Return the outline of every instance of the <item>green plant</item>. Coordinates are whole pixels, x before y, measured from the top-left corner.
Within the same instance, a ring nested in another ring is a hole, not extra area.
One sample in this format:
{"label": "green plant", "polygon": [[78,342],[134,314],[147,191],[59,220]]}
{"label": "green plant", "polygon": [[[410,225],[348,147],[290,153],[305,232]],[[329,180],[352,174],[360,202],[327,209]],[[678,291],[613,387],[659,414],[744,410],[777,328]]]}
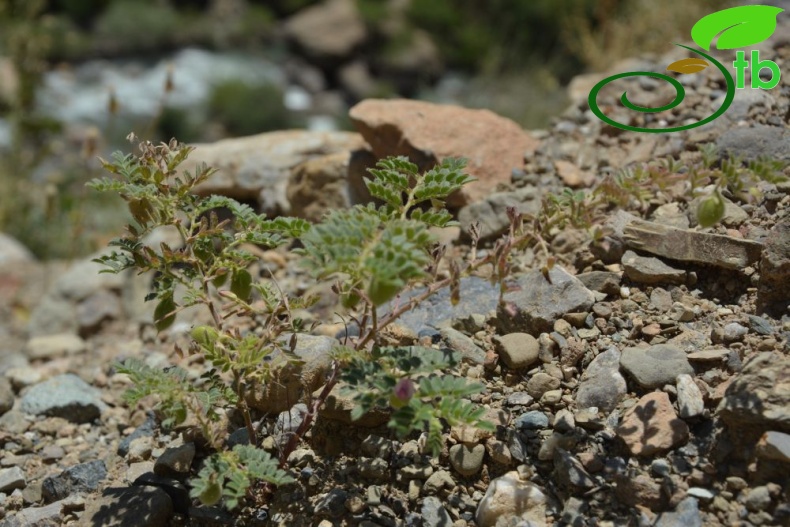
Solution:
{"label": "green plant", "polygon": [[[442,201],[472,179],[463,173],[464,161],[450,159],[421,175],[404,157],[382,160],[366,182],[372,195],[385,202],[380,208],[372,205],[332,211],[316,226],[295,218],[265,219],[246,206],[224,197],[200,198],[191,191],[213,173],[205,165],[192,174],[180,172],[178,168],[192,149],[174,142],[157,146],[143,141],[138,155],[117,155],[103,166],[118,177],[92,181],[93,189],[118,193],[126,200],[136,224],[127,226],[127,235],[110,243],[121,250],[97,259],[115,273],[130,269],[155,272],[153,291],[147,299],[157,301],[154,317],[157,330],[169,328],[180,310],[193,305],[206,305],[214,325],[193,327],[189,352],[200,355],[212,367],[197,380],[178,368],[160,371],[131,360],[117,368],[132,379],[134,386],[125,396],[133,404],[148,396],[158,397],[158,409],[168,427],[193,420],[214,451],[192,484],[192,495],[207,503],[225,502],[232,509],[244,499],[268,495],[274,487],[292,481],[286,470],[288,457],[311,427],[318,411],[339,381],[345,381],[358,405],[353,414],[354,419],[375,407],[391,410],[390,425],[401,437],[416,430],[428,432],[428,444],[436,453],[441,446],[441,432],[445,423],[491,427],[481,419],[483,411],[460,397],[481,391],[482,386],[443,373],[454,361],[425,348],[393,348],[380,344],[381,330],[444,286],[453,288],[455,298],[461,271],[458,264],[450,264],[450,277],[440,277],[437,268],[443,252],[436,249],[428,229],[454,224]],[[246,397],[255,386],[268,382],[276,369],[294,360],[295,335],[306,329],[293,311],[311,306],[313,299],[289,296],[272,280],[256,282],[246,268],[256,259],[244,244],[272,247],[288,244],[299,239],[304,266],[318,280],[333,280],[344,305],[355,309],[360,335],[335,348],[332,370],[319,396],[310,401],[302,423],[281,450],[277,461],[258,448],[259,439]],[[250,446],[225,449],[226,429],[219,418],[222,408],[232,408],[243,417]],[[182,247],[146,246],[143,237],[162,225],[177,229]],[[386,314],[378,313],[383,304],[417,282],[426,284],[426,291]],[[263,319],[261,334],[242,334],[231,321],[238,316]],[[213,209],[222,207],[230,211],[234,220],[219,221]],[[470,263],[463,271],[468,272],[494,260],[489,256]]]}
{"label": "green plant", "polygon": [[231,80],[219,84],[214,87],[209,101],[208,108],[210,118],[223,124],[229,134],[234,136],[247,135],[293,127],[295,123],[283,101],[283,91],[277,86],[272,84],[260,85],[251,85],[243,81]]}

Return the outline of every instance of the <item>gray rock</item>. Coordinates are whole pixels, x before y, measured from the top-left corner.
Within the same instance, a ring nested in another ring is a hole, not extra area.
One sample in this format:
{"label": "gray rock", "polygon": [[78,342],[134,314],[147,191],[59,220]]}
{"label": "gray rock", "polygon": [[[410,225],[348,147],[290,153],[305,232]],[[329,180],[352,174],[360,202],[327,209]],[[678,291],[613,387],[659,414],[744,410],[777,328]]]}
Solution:
{"label": "gray rock", "polygon": [[154,472],[158,475],[165,477],[178,479],[184,477],[189,474],[192,462],[195,455],[195,444],[191,442],[175,447],[167,448],[157,459],[154,465]]}
{"label": "gray rock", "polygon": [[516,418],[514,424],[517,429],[526,430],[532,430],[544,428],[547,428],[549,424],[549,419],[547,415],[539,411],[529,411]]}
{"label": "gray rock", "polygon": [[694,370],[687,358],[685,352],[675,346],[663,344],[646,347],[630,347],[623,350],[620,361],[621,367],[641,386],[645,388],[659,388],[667,384],[673,384],[678,375],[683,374],[694,375]]}
{"label": "gray rock", "polygon": [[21,399],[21,411],[30,414],[64,418],[76,423],[82,423],[89,422],[99,417],[102,412],[106,409],[106,405],[101,401],[101,393],[73,374],[63,374],[35,385],[25,392]]}
{"label": "gray rock", "polygon": [[686,274],[685,270],[673,268],[656,257],[646,257],[640,256],[628,249],[623,255],[622,262],[626,276],[631,280],[638,283],[651,284],[673,284],[680,285],[686,283]]}
{"label": "gray rock", "polygon": [[50,335],[35,337],[31,338],[27,343],[25,349],[27,356],[32,360],[51,359],[67,355],[71,355],[80,353],[86,350],[86,342],[78,336],[71,333],[60,333]]}
{"label": "gray rock", "polygon": [[760,316],[752,315],[747,315],[748,323],[751,330],[760,335],[768,336],[773,334],[774,330],[773,325],[765,318]]}
{"label": "gray rock", "polygon": [[556,413],[553,424],[554,429],[560,432],[569,432],[574,429],[576,425],[574,416],[572,412],[566,408],[564,408]]}
{"label": "gray rock", "polygon": [[337,488],[330,491],[319,498],[314,509],[315,516],[321,517],[340,518],[345,512],[345,502],[348,497],[348,493],[344,490]]}
{"label": "gray rock", "polygon": [[[450,293],[449,288],[444,288],[398,319],[398,323],[417,333],[427,325],[437,327],[450,326],[452,319],[462,319],[476,314],[487,313],[496,309],[499,292],[499,285],[493,285],[487,280],[474,276],[460,279],[460,301],[454,307],[450,301]],[[399,301],[401,304],[424,292],[425,288],[418,288],[401,296]],[[381,317],[390,310],[397,300],[386,303],[377,309]]]}
{"label": "gray rock", "polygon": [[0,233],[0,265],[13,264],[23,264],[34,260],[34,257],[30,251],[22,244],[13,238],[3,233]]}
{"label": "gray rock", "polygon": [[[729,156],[737,156],[744,160],[752,160],[762,157],[778,160],[790,160],[790,132],[785,128],[756,124],[751,127],[737,127],[729,129],[720,135],[715,142],[721,159],[725,159]],[[756,90],[743,90],[747,91],[758,91]]]}
{"label": "gray rock", "polygon": [[42,496],[47,503],[63,499],[73,493],[78,492],[88,493],[97,490],[101,481],[107,477],[107,470],[103,461],[99,460],[95,460],[70,467],[57,476],[53,476],[46,478],[42,484]]}
{"label": "gray rock", "polygon": [[583,312],[589,310],[596,298],[581,282],[559,266],[555,265],[548,273],[548,280],[539,269],[521,276],[515,285],[516,289],[504,294],[504,305],[497,306],[498,319],[504,332],[525,332],[536,336],[543,332],[550,332],[555,321],[570,312]]}
{"label": "gray rock", "polygon": [[701,415],[704,409],[704,402],[702,394],[699,388],[690,375],[686,374],[681,374],[676,377],[677,399],[680,417],[684,419],[693,418]]}
{"label": "gray rock", "polygon": [[769,489],[765,486],[759,486],[750,490],[746,495],[744,503],[747,508],[752,511],[759,511],[767,509],[771,504],[772,499],[771,498]]}
{"label": "gray rock", "polygon": [[133,486],[138,487],[155,487],[164,491],[170,499],[173,507],[174,512],[181,514],[187,514],[191,506],[191,499],[189,496],[189,490],[182,482],[178,480],[157,475],[149,471],[143,473],[133,481]]}
{"label": "gray rock", "polygon": [[429,496],[424,499],[421,511],[422,513],[422,519],[424,527],[451,527],[453,524],[451,517],[442,504],[438,497]]}
{"label": "gray rock", "polygon": [[790,434],[773,431],[769,431],[762,435],[756,451],[758,456],[763,459],[778,461],[786,463],[790,463]]}
{"label": "gray rock", "polygon": [[500,357],[507,367],[514,370],[525,369],[537,362],[539,354],[539,344],[537,339],[531,335],[526,333],[511,333],[506,335],[494,337],[494,341],[497,345]]}
{"label": "gray rock", "polygon": [[392,441],[386,438],[376,435],[370,435],[364,439],[360,447],[362,453],[370,457],[381,458],[388,458],[392,451]]}
{"label": "gray rock", "polygon": [[9,411],[14,406],[15,396],[10,381],[5,377],[0,377],[0,415],[2,415]]}
{"label": "gray rock", "polygon": [[362,477],[375,480],[382,481],[389,477],[389,464],[386,460],[378,458],[372,459],[364,458],[360,458],[357,463],[360,474]]}
{"label": "gray rock", "polygon": [[584,467],[581,462],[570,453],[560,447],[554,449],[554,477],[559,483],[567,488],[588,489],[596,486],[596,482],[589,474]]}
{"label": "gray rock", "polygon": [[611,412],[619,403],[627,392],[627,383],[619,371],[621,355],[620,351],[615,347],[611,347],[604,352],[598,355],[589,365],[583,374],[576,395],[576,403],[578,408],[585,408],[596,407],[606,413]]}
{"label": "gray rock", "polygon": [[119,527],[165,527],[170,524],[170,520],[173,515],[173,504],[171,499],[165,491],[157,487],[136,486],[128,488],[114,488],[106,489],[98,499],[90,500],[81,519],[81,525],[91,526],[96,525]]}
{"label": "gray rock", "polygon": [[550,391],[558,389],[561,383],[561,380],[546,373],[541,372],[532,376],[527,383],[527,392],[536,399],[540,399],[545,394]]}
{"label": "gray rock", "polygon": [[156,421],[153,413],[149,413],[145,421],[130,434],[122,439],[119,444],[117,452],[119,456],[124,457],[128,454],[131,443],[136,439],[143,437],[152,437],[156,428]]}
{"label": "gray rock", "polygon": [[[780,316],[787,313],[788,307],[790,307],[790,220],[784,220],[777,223],[771,230],[765,245],[760,263],[760,277],[757,296],[758,308],[761,312],[766,312]],[[790,137],[790,133],[786,133],[787,137]]]}
{"label": "gray rock", "polygon": [[[349,0],[329,0],[299,11],[285,21],[284,27],[285,35],[291,40],[305,53],[315,61],[332,63],[341,62],[366,40],[367,36],[366,24],[359,12],[355,3]],[[331,31],[326,31],[327,27],[335,28]]]}
{"label": "gray rock", "polygon": [[620,290],[621,274],[612,272],[602,271],[590,271],[592,272],[582,273],[576,276],[584,286],[593,291],[597,291],[609,295],[618,295]]}
{"label": "gray rock", "polygon": [[457,215],[463,232],[468,233],[475,222],[479,222],[480,228],[480,241],[487,241],[499,236],[508,230],[510,224],[507,214],[507,207],[513,207],[519,212],[526,214],[534,214],[540,211],[541,203],[541,195],[535,187],[524,187],[514,191],[493,193],[482,200],[474,202],[462,208]]}
{"label": "gray rock", "polygon": [[454,469],[460,474],[467,477],[472,476],[478,473],[482,467],[485,450],[485,446],[481,444],[470,446],[463,444],[456,444],[450,448],[449,453],[450,462]]}
{"label": "gray rock", "polygon": [[73,305],[70,301],[55,293],[48,293],[41,300],[32,311],[27,327],[31,336],[46,335],[56,333],[77,333],[78,327],[76,312]]}
{"label": "gray rock", "polygon": [[15,489],[24,489],[27,485],[25,474],[21,468],[15,466],[15,467],[0,469],[0,492],[4,492],[9,493]]}
{"label": "gray rock", "polygon": [[546,525],[546,506],[547,498],[540,488],[519,476],[518,472],[512,471],[498,478],[492,480],[483,498],[479,503],[475,516],[476,523],[480,527],[495,527],[499,521],[505,524],[509,521],[517,520],[525,520],[534,522],[538,525]]}
{"label": "gray rock", "polygon": [[790,378],[787,374],[790,369],[790,358],[780,353],[764,352],[752,357],[744,366],[740,373],[728,388],[716,412],[732,430],[737,430],[740,436],[744,432],[755,434],[768,430],[790,432]]}
{"label": "gray rock", "polygon": [[453,478],[451,473],[445,470],[438,470],[430,475],[423,485],[423,491],[427,494],[434,494],[443,488],[450,489],[454,488],[456,484],[455,480]]}
{"label": "gray rock", "polygon": [[122,316],[123,310],[119,296],[111,291],[101,290],[92,294],[83,300],[79,302],[76,308],[77,320],[78,325],[82,334],[95,332],[106,320],[117,320]]}
{"label": "gray rock", "polygon": [[509,395],[505,400],[505,404],[509,406],[527,406],[531,404],[534,400],[534,398],[526,392],[516,392]]}
{"label": "gray rock", "polygon": [[440,331],[441,336],[450,348],[454,351],[458,352],[465,360],[474,364],[482,364],[485,362],[486,352],[476,344],[471,338],[460,332],[450,327],[443,327]]}
{"label": "gray rock", "polygon": [[[81,506],[77,503],[73,503],[72,498],[68,498],[63,500],[40,507],[28,507],[9,517],[1,524],[4,527],[49,527],[61,525],[61,515],[67,507],[71,509]],[[74,500],[81,500],[81,497]]]}
{"label": "gray rock", "polygon": [[660,514],[654,525],[656,527],[702,527],[703,523],[698,506],[698,501],[693,497],[687,497],[678,504],[673,512],[665,512]]}

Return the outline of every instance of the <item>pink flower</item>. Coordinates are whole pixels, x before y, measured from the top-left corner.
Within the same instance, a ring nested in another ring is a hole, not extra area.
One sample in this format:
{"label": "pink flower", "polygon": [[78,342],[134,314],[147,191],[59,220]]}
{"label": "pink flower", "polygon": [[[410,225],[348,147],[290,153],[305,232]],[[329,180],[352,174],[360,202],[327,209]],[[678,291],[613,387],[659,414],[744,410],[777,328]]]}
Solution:
{"label": "pink flower", "polygon": [[407,378],[401,378],[398,382],[394,389],[394,396],[400,400],[406,402],[410,400],[414,395],[416,391],[415,385],[411,379]]}

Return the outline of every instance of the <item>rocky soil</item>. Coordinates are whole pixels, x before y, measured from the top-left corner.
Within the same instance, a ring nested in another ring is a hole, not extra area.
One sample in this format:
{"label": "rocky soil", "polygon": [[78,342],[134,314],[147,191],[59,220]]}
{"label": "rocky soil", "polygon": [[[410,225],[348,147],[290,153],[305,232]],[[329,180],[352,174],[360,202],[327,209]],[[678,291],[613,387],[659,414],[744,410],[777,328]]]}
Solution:
{"label": "rocky soil", "polygon": [[[386,336],[394,341],[453,350],[463,359],[456,373],[484,382],[487,390],[475,399],[497,426],[494,434],[467,428],[447,429],[444,452],[436,459],[425,453],[420,436],[397,442],[383,425],[387,415],[371,414],[352,424],[342,396],[333,397],[311,434],[290,461],[298,482],[280,489],[270,507],[245,524],[296,526],[615,526],[790,525],[790,183],[760,183],[760,198],[751,202],[730,201],[722,224],[708,230],[697,226],[692,202],[660,192],[626,211],[609,211],[607,235],[593,243],[585,232],[569,229],[553,233],[548,249],[559,263],[544,278],[540,253],[516,254],[511,289],[498,307],[496,290],[483,276],[464,279],[458,306],[441,293],[407,316]],[[219,509],[200,507],[189,498],[186,484],[207,454],[189,430],[161,431],[149,407],[128,408],[121,398],[129,379],[115,372],[113,362],[135,356],[152,365],[182,364],[197,378],[205,364],[176,356],[173,343],[184,342],[192,325],[207,320],[207,313],[186,311],[168,331],[158,336],[151,323],[152,307],[143,302],[151,277],[101,274],[89,259],[77,263],[36,262],[15,241],[0,237],[0,515],[3,526],[43,525],[233,525],[235,518]],[[507,227],[506,206],[535,214],[545,193],[592,186],[614,171],[669,156],[691,164],[700,162],[702,144],[715,143],[720,158],[769,156],[790,162],[790,77],[772,91],[740,90],[727,114],[707,126],[673,134],[633,134],[606,126],[589,112],[585,95],[602,75],[577,78],[570,88],[575,103],[549,130],[527,133],[493,114],[425,103],[367,101],[350,112],[359,134],[290,131],[199,146],[191,161],[209,161],[221,169],[204,191],[227,194],[255,204],[263,211],[317,219],[325,209],[367,201],[361,177],[377,157],[405,153],[424,166],[449,154],[468,157],[478,184],[452,202],[463,227],[440,234],[462,256],[468,249],[463,232],[479,220],[483,240],[493,240]],[[285,393],[256,406],[265,449],[275,450],[279,437],[298,426],[305,396],[320,386],[331,346],[343,333],[329,286],[311,286],[286,252],[265,252],[255,270],[293,291],[322,294],[322,301],[305,318],[323,322],[312,336],[300,338],[297,351],[307,361]],[[710,115],[723,98],[724,83],[711,69],[681,78],[688,88],[683,108],[654,116],[670,125]],[[651,79],[627,81],[632,101],[663,104],[664,87]],[[775,60],[783,72],[790,71],[790,43],[775,37],[759,46],[763,57]],[[614,65],[611,72],[662,68],[683,55],[673,50],[661,57]],[[601,94],[600,104],[614,106],[618,92]]]}

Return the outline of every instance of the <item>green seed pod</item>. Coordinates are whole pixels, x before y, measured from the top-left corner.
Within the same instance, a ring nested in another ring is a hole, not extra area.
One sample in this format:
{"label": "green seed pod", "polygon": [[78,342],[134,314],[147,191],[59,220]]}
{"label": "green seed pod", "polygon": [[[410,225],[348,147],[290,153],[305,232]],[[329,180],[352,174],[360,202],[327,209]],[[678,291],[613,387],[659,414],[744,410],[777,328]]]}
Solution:
{"label": "green seed pod", "polygon": [[222,489],[220,485],[216,482],[212,482],[200,493],[199,498],[202,504],[208,506],[212,506],[218,503],[222,496]]}
{"label": "green seed pod", "polygon": [[202,346],[208,348],[212,347],[219,337],[219,333],[215,328],[208,326],[198,326],[193,328],[190,334],[193,340]]}
{"label": "green seed pod", "polygon": [[697,211],[697,217],[699,225],[704,228],[711,227],[721,220],[725,211],[725,205],[721,195],[717,189],[714,193],[700,201]]}

